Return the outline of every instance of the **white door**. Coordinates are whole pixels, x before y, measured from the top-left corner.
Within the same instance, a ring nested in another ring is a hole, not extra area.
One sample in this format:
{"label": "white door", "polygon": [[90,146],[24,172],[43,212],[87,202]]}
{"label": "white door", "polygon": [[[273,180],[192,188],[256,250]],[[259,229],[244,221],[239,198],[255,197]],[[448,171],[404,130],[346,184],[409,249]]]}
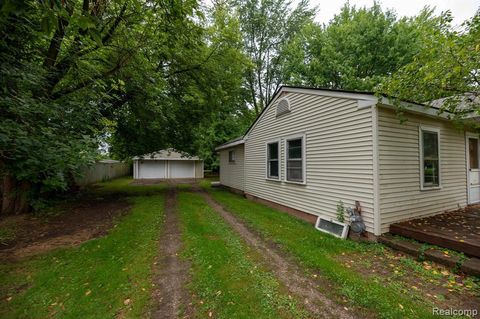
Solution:
{"label": "white door", "polygon": [[143,179],[161,179],[166,177],[166,168],[165,161],[145,160],[143,161],[139,161],[138,168],[139,172],[138,173],[138,178]]}
{"label": "white door", "polygon": [[195,178],[195,162],[193,161],[169,161],[169,178]]}
{"label": "white door", "polygon": [[467,136],[467,156],[468,182],[469,204],[480,202],[480,183],[479,150],[480,150],[479,143],[479,138],[476,136]]}

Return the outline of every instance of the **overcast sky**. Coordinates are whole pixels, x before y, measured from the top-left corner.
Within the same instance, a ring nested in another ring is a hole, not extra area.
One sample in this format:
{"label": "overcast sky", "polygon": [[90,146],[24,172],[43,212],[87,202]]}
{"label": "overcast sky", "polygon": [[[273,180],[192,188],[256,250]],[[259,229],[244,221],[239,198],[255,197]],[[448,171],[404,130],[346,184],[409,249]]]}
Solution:
{"label": "overcast sky", "polygon": [[[384,0],[380,1],[382,8],[390,8],[395,10],[399,16],[411,16],[415,15],[425,6],[435,7],[437,13],[448,10],[452,12],[454,19],[453,24],[456,25],[460,24],[465,20],[473,16],[480,5],[480,0]],[[334,14],[338,13],[340,9],[347,0],[310,0],[310,2],[313,6],[317,5],[319,9],[315,21],[322,23],[328,23],[329,20],[333,18]],[[350,4],[359,7],[367,6],[368,7],[372,6],[374,0],[349,0]]]}

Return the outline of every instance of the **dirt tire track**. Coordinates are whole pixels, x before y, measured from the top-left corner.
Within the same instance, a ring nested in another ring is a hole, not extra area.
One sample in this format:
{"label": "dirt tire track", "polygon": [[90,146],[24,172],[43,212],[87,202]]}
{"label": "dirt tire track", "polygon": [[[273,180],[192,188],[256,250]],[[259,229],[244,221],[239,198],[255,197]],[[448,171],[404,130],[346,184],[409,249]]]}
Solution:
{"label": "dirt tire track", "polygon": [[269,244],[258,235],[249,230],[247,226],[217,202],[206,192],[195,188],[194,190],[202,195],[210,206],[223,217],[226,222],[238,233],[247,244],[260,251],[262,258],[265,263],[273,272],[280,282],[284,284],[292,294],[297,295],[303,302],[305,308],[317,318],[338,318],[351,319],[359,317],[346,310],[343,306],[338,304],[324,295],[318,290],[319,284],[312,279],[305,276],[300,267],[295,263],[282,256],[273,245]]}
{"label": "dirt tire track", "polygon": [[192,312],[190,298],[190,296],[185,286],[189,278],[189,265],[187,261],[182,259],[178,255],[182,246],[181,238],[180,223],[176,206],[176,189],[174,185],[171,185],[166,192],[164,228],[160,239],[159,248],[159,255],[154,269],[155,275],[154,280],[155,288],[152,294],[153,303],[151,313],[151,319],[179,318],[180,314],[183,318],[189,318]]}

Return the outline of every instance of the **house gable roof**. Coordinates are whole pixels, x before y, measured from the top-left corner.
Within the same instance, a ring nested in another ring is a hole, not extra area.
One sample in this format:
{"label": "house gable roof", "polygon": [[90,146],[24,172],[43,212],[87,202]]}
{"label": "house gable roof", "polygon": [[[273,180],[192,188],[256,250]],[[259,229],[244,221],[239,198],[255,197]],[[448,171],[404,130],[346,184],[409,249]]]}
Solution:
{"label": "house gable roof", "polygon": [[[374,92],[360,91],[342,90],[319,88],[296,86],[281,86],[274,94],[270,100],[247,130],[244,135],[221,145],[216,148],[217,151],[238,145],[243,144],[248,137],[249,134],[266,112],[283,93],[295,93],[310,94],[322,96],[342,98],[357,100],[359,109],[370,107],[376,105],[381,105],[386,107],[393,108],[398,104],[394,100],[384,96],[377,96]],[[438,118],[449,119],[449,112],[445,110],[443,114],[439,114],[440,108],[436,105],[428,105],[406,101],[399,101],[400,105],[405,107],[406,111]]]}

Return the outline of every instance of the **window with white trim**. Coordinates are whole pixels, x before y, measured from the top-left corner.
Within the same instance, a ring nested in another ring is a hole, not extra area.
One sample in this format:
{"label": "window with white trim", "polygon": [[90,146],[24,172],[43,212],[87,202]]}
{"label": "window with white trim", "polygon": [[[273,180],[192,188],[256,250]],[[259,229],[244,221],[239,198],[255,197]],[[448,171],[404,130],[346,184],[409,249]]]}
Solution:
{"label": "window with white trim", "polygon": [[267,178],[272,179],[279,179],[280,161],[280,157],[279,150],[280,152],[279,143],[278,141],[276,142],[268,143],[267,146]]}
{"label": "window with white trim", "polygon": [[232,151],[229,151],[228,155],[229,163],[235,163],[235,150],[230,150]]}
{"label": "window with white trim", "polygon": [[305,182],[304,178],[305,174],[304,144],[304,137],[286,139],[286,180],[289,181],[303,183]]}
{"label": "window with white trim", "polygon": [[439,130],[434,129],[422,128],[420,129],[421,135],[421,166],[422,188],[440,187],[440,163],[439,140]]}

